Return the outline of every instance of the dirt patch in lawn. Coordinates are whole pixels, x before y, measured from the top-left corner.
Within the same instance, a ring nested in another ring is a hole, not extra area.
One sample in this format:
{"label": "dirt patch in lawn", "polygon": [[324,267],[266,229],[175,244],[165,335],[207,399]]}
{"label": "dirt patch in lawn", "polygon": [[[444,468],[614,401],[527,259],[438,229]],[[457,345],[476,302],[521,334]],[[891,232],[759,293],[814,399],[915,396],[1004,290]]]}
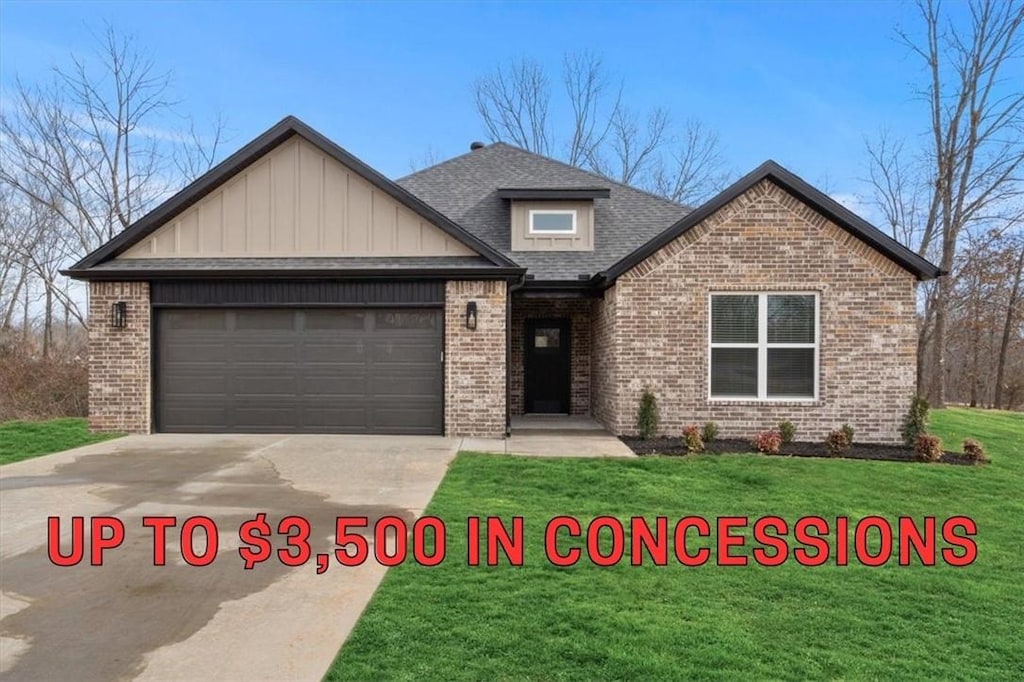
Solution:
{"label": "dirt patch in lawn", "polygon": [[[840,458],[851,459],[922,463],[917,457],[912,449],[901,445],[854,443]],[[666,437],[645,440],[633,437],[619,438],[637,455],[657,455],[680,456],[690,454],[682,438]],[[794,442],[781,445],[780,452],[768,456],[783,456],[833,458],[824,443],[808,442]],[[719,439],[705,444],[704,454],[718,455],[723,454],[769,454],[757,452],[748,441],[736,439]],[[938,463],[960,465],[973,465],[983,463],[969,458],[961,453],[945,451]]]}

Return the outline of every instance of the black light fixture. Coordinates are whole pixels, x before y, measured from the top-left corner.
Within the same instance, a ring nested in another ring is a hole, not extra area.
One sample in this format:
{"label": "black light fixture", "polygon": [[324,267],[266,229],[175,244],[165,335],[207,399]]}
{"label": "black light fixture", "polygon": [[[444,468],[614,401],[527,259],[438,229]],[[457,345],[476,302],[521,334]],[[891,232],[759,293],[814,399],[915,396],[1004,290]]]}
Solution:
{"label": "black light fixture", "polygon": [[110,326],[113,328],[122,328],[126,327],[127,319],[127,304],[123,301],[119,301],[112,304],[111,313]]}
{"label": "black light fixture", "polygon": [[475,330],[477,327],[477,304],[474,300],[467,303],[466,312],[466,328],[470,330]]}

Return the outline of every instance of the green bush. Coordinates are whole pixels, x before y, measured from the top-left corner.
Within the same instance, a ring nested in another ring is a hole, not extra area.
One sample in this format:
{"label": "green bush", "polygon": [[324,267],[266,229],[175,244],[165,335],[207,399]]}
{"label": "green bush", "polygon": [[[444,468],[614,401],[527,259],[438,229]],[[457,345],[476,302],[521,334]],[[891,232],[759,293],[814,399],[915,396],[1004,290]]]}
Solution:
{"label": "green bush", "polygon": [[911,403],[903,419],[901,433],[904,445],[907,447],[915,447],[919,436],[923,434],[927,433],[928,422],[929,404],[927,400],[920,396],[914,395],[911,400]]}
{"label": "green bush", "polygon": [[850,425],[844,422],[840,428],[846,437],[848,442],[848,445],[852,445],[854,442],[855,429]]}
{"label": "green bush", "polygon": [[714,441],[718,438],[719,430],[717,423],[713,421],[709,421],[704,424],[701,434],[702,439],[704,443],[709,443]]}
{"label": "green bush", "polygon": [[660,412],[655,395],[650,390],[645,390],[641,397],[640,404],[637,415],[637,432],[642,439],[649,439],[656,435],[660,421]]}
{"label": "green bush", "polygon": [[778,430],[784,444],[788,444],[794,441],[797,429],[791,421],[786,420],[779,423]]}

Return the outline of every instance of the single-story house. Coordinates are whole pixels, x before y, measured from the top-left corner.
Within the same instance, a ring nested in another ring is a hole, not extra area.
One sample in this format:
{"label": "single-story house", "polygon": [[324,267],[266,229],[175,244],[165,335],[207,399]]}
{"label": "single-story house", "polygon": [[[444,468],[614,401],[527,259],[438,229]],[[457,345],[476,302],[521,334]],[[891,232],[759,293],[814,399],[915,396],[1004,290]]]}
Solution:
{"label": "single-story house", "polygon": [[634,432],[639,399],[646,389],[658,396],[664,433],[714,419],[724,436],[744,437],[789,419],[805,438],[818,438],[845,422],[865,441],[895,442],[902,414],[916,385],[916,282],[940,276],[940,270],[774,162],[766,162],[696,210],[509,145],[473,143],[470,152],[393,182],[294,117],[289,116],[65,271],[89,284],[89,410],[92,429],[134,432],[311,432],[501,436],[510,432],[511,416],[534,413],[588,414],[616,435]]}

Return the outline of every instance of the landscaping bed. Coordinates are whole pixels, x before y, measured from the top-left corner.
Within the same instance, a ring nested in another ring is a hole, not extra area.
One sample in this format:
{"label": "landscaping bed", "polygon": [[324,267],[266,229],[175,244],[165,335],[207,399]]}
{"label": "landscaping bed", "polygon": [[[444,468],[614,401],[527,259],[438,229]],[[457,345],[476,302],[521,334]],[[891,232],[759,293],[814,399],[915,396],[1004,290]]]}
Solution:
{"label": "landscaping bed", "polygon": [[[893,445],[862,443],[853,443],[839,458],[920,463],[913,449],[900,445]],[[637,455],[656,455],[681,456],[689,454],[684,439],[677,437],[663,437],[644,440],[636,437],[621,437],[620,439]],[[793,442],[781,445],[779,453],[761,453],[779,456],[835,458],[829,452],[824,442]],[[704,444],[705,450],[702,454],[758,454],[749,441],[737,439],[718,439]],[[982,463],[956,452],[945,451],[938,463],[962,465],[973,465]]]}

